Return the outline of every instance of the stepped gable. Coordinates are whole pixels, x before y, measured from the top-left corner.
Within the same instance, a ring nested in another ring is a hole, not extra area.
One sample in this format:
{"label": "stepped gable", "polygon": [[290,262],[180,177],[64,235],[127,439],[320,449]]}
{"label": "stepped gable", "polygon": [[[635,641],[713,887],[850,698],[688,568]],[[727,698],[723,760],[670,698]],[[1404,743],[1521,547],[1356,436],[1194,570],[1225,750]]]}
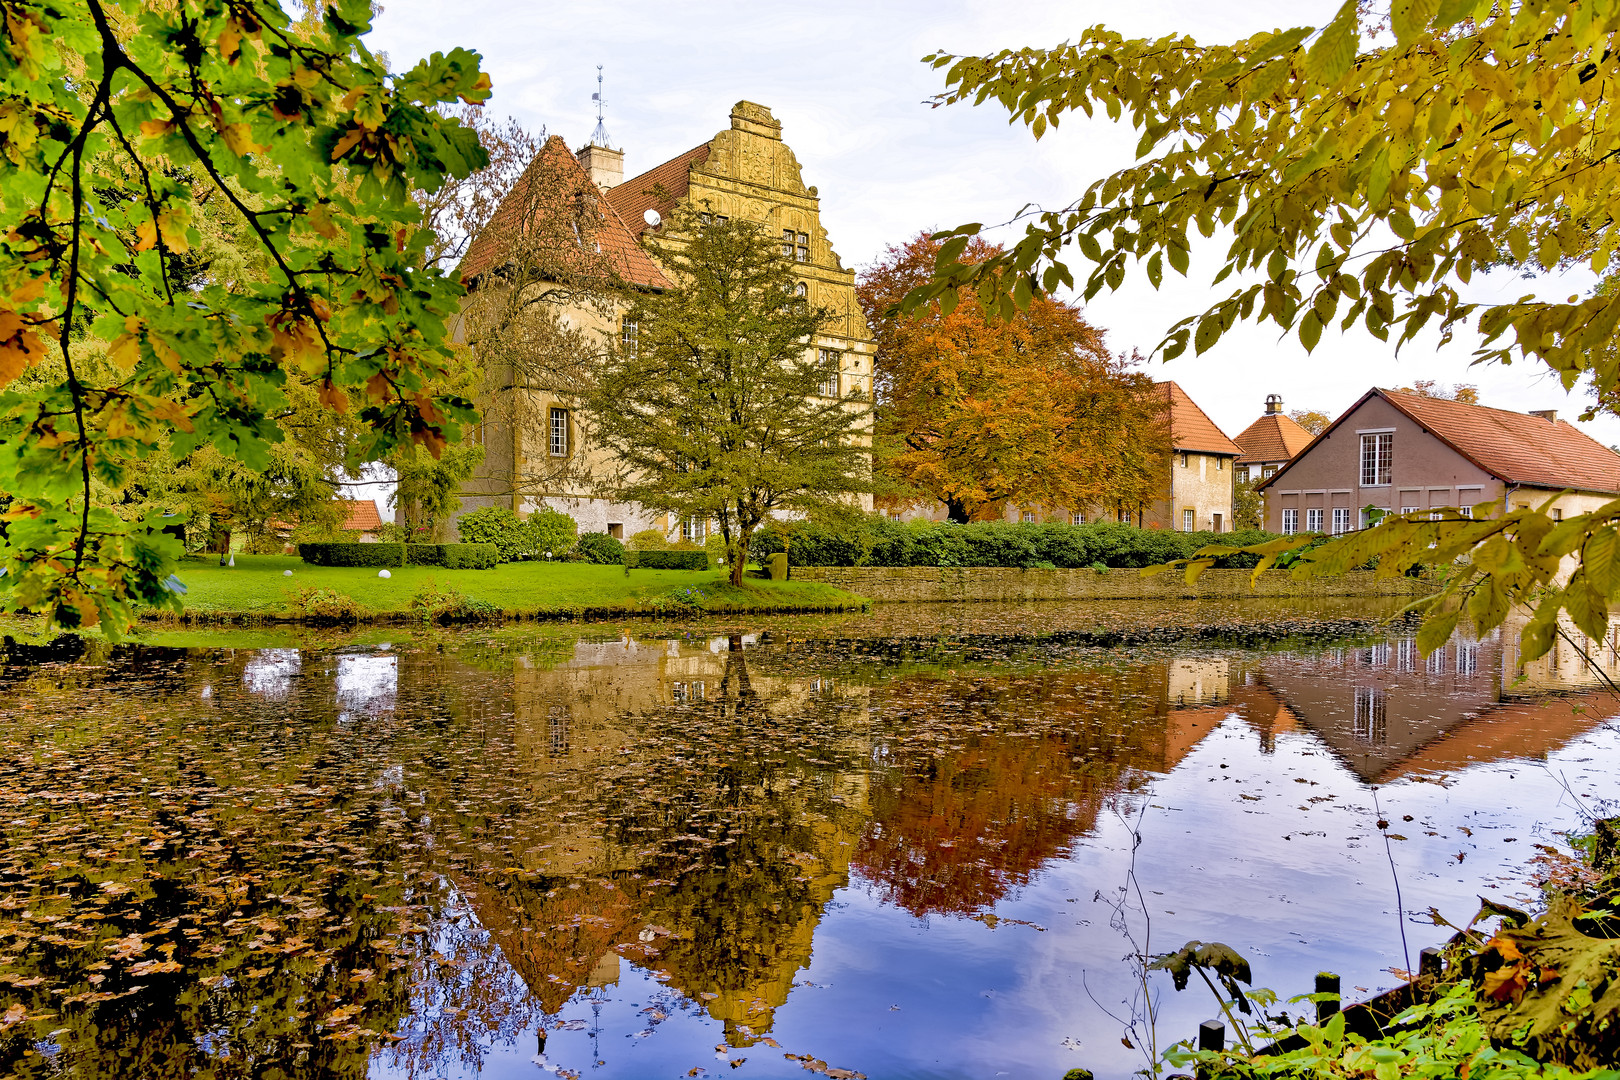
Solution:
{"label": "stepped gable", "polygon": [[1243,465],[1287,461],[1310,444],[1313,436],[1293,419],[1281,413],[1267,413],[1258,418],[1233,440],[1243,451],[1236,464]]}
{"label": "stepped gable", "polygon": [[680,200],[688,194],[690,172],[693,166],[706,162],[710,152],[710,143],[706,142],[608,190],[605,201],[615,209],[632,237],[639,239],[648,226],[644,216],[648,209],[656,210],[663,218],[668,218]]}
{"label": "stepped gable", "polygon": [[1242,449],[1222,432],[1219,428],[1173,380],[1158,384],[1164,388],[1169,400],[1172,444],[1173,450],[1236,456],[1242,454]]}
{"label": "stepped gable", "polygon": [[[665,288],[671,284],[636,240],[640,229],[632,231],[610,199],[604,198],[560,135],[550,137],[469,247],[457,271],[465,284],[503,262],[505,238],[527,230],[546,205],[570,204],[594,207],[601,216],[595,236],[617,273],[632,284],[653,288]],[[536,186],[547,171],[569,190],[549,199]]]}

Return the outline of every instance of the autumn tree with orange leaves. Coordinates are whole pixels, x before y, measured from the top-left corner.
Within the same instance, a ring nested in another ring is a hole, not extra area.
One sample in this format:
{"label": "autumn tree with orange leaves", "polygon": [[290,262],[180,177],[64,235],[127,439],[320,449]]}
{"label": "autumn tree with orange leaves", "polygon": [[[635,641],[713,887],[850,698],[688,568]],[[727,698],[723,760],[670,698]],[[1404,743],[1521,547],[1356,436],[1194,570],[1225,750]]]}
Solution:
{"label": "autumn tree with orange leaves", "polygon": [[[924,234],[895,247],[859,277],[858,295],[878,344],[875,368],[877,465],[888,478],[917,495],[944,503],[953,522],[998,518],[1006,504],[1070,510],[1138,509],[1159,495],[1170,446],[1164,399],[1130,359],[1109,353],[1101,330],[1088,323],[1077,306],[1042,296],[1004,322],[986,314],[978,304],[943,296],[911,316],[890,315],[890,310],[906,293],[931,279],[940,245]],[[998,249],[977,239],[965,257],[986,258]]]}

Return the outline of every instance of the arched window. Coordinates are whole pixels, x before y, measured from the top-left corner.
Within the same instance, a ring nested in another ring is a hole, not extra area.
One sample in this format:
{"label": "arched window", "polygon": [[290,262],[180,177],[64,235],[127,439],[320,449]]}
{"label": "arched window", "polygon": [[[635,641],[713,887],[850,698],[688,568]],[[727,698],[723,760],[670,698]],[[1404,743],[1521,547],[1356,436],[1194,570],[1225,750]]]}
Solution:
{"label": "arched window", "polygon": [[794,288],[794,297],[803,299],[807,297],[807,283],[801,281],[796,284]]}

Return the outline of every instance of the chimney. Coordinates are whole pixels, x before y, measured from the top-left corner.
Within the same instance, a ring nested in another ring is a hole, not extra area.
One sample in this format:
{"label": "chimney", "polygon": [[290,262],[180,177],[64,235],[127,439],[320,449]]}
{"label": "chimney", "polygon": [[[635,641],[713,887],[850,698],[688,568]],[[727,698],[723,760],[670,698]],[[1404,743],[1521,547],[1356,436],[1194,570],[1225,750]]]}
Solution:
{"label": "chimney", "polygon": [[1556,422],[1557,418],[1557,411],[1552,409],[1545,410],[1530,410],[1529,415],[1541,418],[1551,422]]}
{"label": "chimney", "polygon": [[577,151],[576,157],[598,188],[604,192],[622,182],[624,178],[624,151],[592,143]]}
{"label": "chimney", "polygon": [[1272,415],[1281,414],[1283,403],[1280,395],[1274,393],[1268,394],[1265,400],[1265,411],[1266,415]]}

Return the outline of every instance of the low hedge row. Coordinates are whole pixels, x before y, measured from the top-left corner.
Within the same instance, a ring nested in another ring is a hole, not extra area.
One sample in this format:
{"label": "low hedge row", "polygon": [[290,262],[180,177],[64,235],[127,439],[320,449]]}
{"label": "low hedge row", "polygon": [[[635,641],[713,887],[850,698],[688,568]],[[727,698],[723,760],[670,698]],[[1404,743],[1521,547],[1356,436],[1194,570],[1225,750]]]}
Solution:
{"label": "low hedge row", "polygon": [[641,550],[625,552],[626,566],[634,568],[696,570],[705,570],[709,568],[709,556],[705,550]]}
{"label": "low hedge row", "polygon": [[499,551],[494,544],[480,543],[426,544],[333,542],[308,542],[298,544],[298,555],[310,565],[340,567],[397,567],[405,565],[441,566],[447,569],[485,569],[493,567],[499,562]]}
{"label": "low hedge row", "polygon": [[[920,521],[901,523],[872,514],[855,525],[826,526],[805,522],[766,525],[753,538],[750,554],[764,564],[770,555],[786,549],[792,566],[977,566],[981,567],[1138,568],[1189,556],[1208,543],[1238,546],[1264,542],[1275,535],[1258,530],[1221,533],[1201,532],[1185,533],[1106,522],[1081,525],[988,522],[965,524]],[[1241,555],[1218,560],[1217,567],[1248,568],[1256,564],[1257,556]]]}

